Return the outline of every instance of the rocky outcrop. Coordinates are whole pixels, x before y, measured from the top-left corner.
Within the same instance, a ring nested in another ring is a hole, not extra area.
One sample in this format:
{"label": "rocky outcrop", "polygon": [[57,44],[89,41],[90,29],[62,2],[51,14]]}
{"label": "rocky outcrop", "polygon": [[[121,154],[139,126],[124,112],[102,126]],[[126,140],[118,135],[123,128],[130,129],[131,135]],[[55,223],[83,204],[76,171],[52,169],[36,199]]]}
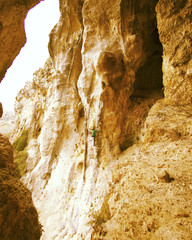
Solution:
{"label": "rocky outcrop", "polygon": [[[26,161],[26,173],[22,178],[23,183],[30,189],[44,230],[41,240],[88,239],[189,239],[192,233],[191,226],[192,219],[191,212],[191,144],[191,85],[190,81],[191,47],[190,43],[191,31],[191,0],[132,1],[119,0],[112,4],[105,0],[94,1],[62,0],[60,4],[61,18],[51,33],[49,47],[50,57],[43,68],[36,72],[32,83],[28,83],[18,96],[15,107],[17,120],[17,128],[11,140],[22,137],[23,131],[29,132],[24,149],[28,154]],[[100,131],[96,136],[94,147],[93,138],[88,134],[88,130],[94,128]],[[163,98],[163,84],[166,96]]]}
{"label": "rocky outcrop", "polygon": [[16,56],[19,54],[21,48],[24,46],[26,39],[24,27],[24,20],[28,11],[34,6],[41,1],[39,0],[12,0],[8,1],[4,0],[1,0],[0,5],[0,43],[1,41],[0,48],[1,57],[0,60],[0,81],[3,79],[7,70],[11,65]]}
{"label": "rocky outcrop", "polygon": [[[33,203],[30,192],[21,182],[17,174],[13,160],[13,149],[7,138],[6,138],[0,134],[0,238],[3,240],[14,240],[16,239],[21,240],[27,239],[36,240],[40,238],[41,234],[41,227],[38,220],[38,215]],[[2,80],[6,72],[19,52],[25,41],[24,20],[29,9],[36,5],[39,1],[35,0],[31,1],[20,1],[16,0],[6,1],[2,0],[0,3],[0,45],[0,81]],[[0,104],[0,117],[2,116],[3,112],[2,104]]]}
{"label": "rocky outcrop", "polygon": [[11,112],[4,111],[2,119],[1,117],[0,120],[0,132],[1,134],[9,139],[13,132],[15,128],[15,117],[13,113]]}
{"label": "rocky outcrop", "polygon": [[187,104],[191,104],[192,100],[191,97],[192,87],[191,83],[192,75],[191,67],[192,69],[192,45],[191,41],[192,37],[191,26],[192,26],[191,17],[191,1],[180,0],[178,1],[172,1],[167,6],[167,1],[159,1],[156,9],[157,11],[157,16],[160,39],[163,45],[163,81],[165,89],[165,96],[169,103],[183,105]]}
{"label": "rocky outcrop", "polygon": [[27,239],[32,240],[36,240],[40,239],[41,233],[41,227],[38,221],[38,215],[32,201],[31,194],[27,188],[21,183],[19,178],[17,175],[14,163],[13,162],[13,150],[11,145],[8,140],[0,134],[0,235],[2,240],[22,240]]}

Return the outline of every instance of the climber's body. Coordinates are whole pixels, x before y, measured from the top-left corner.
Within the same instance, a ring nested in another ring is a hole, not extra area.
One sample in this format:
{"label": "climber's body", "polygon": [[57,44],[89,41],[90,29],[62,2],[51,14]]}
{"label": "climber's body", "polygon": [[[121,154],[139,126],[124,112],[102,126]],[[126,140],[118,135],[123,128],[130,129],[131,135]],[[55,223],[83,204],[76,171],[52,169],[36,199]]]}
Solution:
{"label": "climber's body", "polygon": [[91,132],[93,139],[93,144],[95,147],[95,142],[96,132],[102,132],[94,129],[92,129],[88,131]]}
{"label": "climber's body", "polygon": [[96,136],[96,132],[102,132],[94,129],[92,129],[88,131],[92,133],[92,137],[95,137]]}

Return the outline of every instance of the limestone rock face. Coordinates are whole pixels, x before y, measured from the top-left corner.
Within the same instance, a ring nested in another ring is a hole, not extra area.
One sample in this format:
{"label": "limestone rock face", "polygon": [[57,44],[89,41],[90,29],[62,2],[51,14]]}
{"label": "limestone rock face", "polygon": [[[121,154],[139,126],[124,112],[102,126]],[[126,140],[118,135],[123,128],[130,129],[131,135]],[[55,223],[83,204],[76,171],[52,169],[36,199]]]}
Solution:
{"label": "limestone rock face", "polygon": [[1,0],[0,3],[0,51],[1,55],[0,62],[0,82],[3,78],[7,70],[10,66],[17,55],[19,54],[20,50],[24,45],[26,40],[24,26],[24,20],[28,11],[34,6],[41,1],[39,0],[12,0],[8,1],[4,0]]}
{"label": "limestone rock face", "polygon": [[6,112],[6,110],[3,114],[2,118],[0,120],[0,132],[1,134],[9,139],[13,132],[15,128],[15,117],[13,113],[11,112]]}
{"label": "limestone rock face", "polygon": [[[118,0],[112,3],[106,0],[70,1],[60,0],[61,19],[51,32],[49,45],[50,57],[43,68],[36,72],[32,83],[28,83],[18,96],[15,106],[17,122],[17,128],[12,137],[12,141],[21,135],[24,129],[28,131],[28,137],[26,149],[28,153],[27,164],[27,173],[22,177],[22,181],[32,192],[34,203],[38,211],[43,230],[42,240],[107,239],[189,239],[191,235],[191,157],[190,145],[186,146],[191,139],[190,71],[191,51],[186,62],[184,57],[189,41],[179,37],[186,22],[187,36],[191,36],[190,19],[191,0],[171,1],[166,0],[148,1]],[[93,128],[99,130],[94,141],[87,131]],[[178,26],[174,21],[181,18],[183,25]],[[171,44],[179,51],[178,56],[174,54]],[[186,77],[181,80],[180,69]],[[163,82],[165,87],[165,97],[163,98]]]}
{"label": "limestone rock face", "polygon": [[192,5],[191,1],[185,1],[181,0],[177,1],[171,1],[167,6],[167,1],[162,1],[160,0],[157,5],[157,16],[159,33],[161,42],[162,42],[164,51],[163,52],[163,81],[165,89],[165,97],[170,101],[177,104],[191,104],[192,98],[191,100],[192,87],[191,83],[192,79],[192,44],[191,40],[192,36],[191,27],[192,29],[191,14],[191,9]]}
{"label": "limestone rock face", "polygon": [[[38,240],[41,235],[41,227],[38,220],[38,215],[33,203],[30,192],[21,182],[17,175],[13,160],[13,149],[7,138],[6,138],[0,134],[0,238],[3,240],[12,240],[19,239],[17,240],[25,239]],[[0,3],[0,72],[0,81],[2,80],[7,70],[10,66],[24,44],[25,42],[24,19],[29,9],[36,5],[39,1],[35,0],[29,1],[23,1],[13,0],[9,1],[1,0]],[[3,112],[2,104],[0,102],[0,117],[2,116]]]}

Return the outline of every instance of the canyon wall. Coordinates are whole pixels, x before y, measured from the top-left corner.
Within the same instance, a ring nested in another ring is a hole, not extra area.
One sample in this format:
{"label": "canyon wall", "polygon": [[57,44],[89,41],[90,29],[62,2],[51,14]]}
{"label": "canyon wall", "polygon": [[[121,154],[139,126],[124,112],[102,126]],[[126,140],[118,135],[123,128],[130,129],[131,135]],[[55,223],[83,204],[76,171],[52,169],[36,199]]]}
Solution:
{"label": "canyon wall", "polygon": [[36,240],[40,239],[41,233],[41,226],[38,220],[38,215],[33,203],[30,191],[22,184],[17,174],[13,160],[13,151],[12,147],[7,138],[3,137],[0,133],[0,235],[2,240],[22,240],[27,239],[32,240]]}
{"label": "canyon wall", "polygon": [[[192,232],[192,207],[191,196],[192,192],[191,137],[192,116],[191,101],[191,66],[192,62],[191,45],[192,32],[191,27],[191,0],[164,0],[148,1],[119,0],[112,3],[106,0],[88,1],[73,0],[69,1],[60,0],[61,18],[50,34],[49,50],[50,56],[43,69],[39,69],[34,75],[33,82],[27,84],[19,93],[15,105],[17,127],[12,138],[13,145],[23,136],[27,136],[27,143],[22,150],[27,153],[21,177],[22,182],[32,191],[33,200],[39,214],[39,219],[44,229],[41,240],[88,239],[190,239]],[[99,130],[95,138],[95,144],[88,130],[93,128]]]}
{"label": "canyon wall", "polygon": [[[18,176],[13,160],[13,149],[7,138],[6,138],[0,134],[0,238],[3,240],[28,239],[35,240],[40,239],[41,233],[41,225],[39,224],[37,212],[33,204],[30,191],[22,184]],[[36,5],[39,1],[35,0],[31,1],[10,0],[10,1],[1,0],[0,3],[0,76],[0,83],[14,59],[18,54],[25,41],[24,20],[29,9]],[[0,117],[2,117],[3,111],[2,105],[0,102]]]}

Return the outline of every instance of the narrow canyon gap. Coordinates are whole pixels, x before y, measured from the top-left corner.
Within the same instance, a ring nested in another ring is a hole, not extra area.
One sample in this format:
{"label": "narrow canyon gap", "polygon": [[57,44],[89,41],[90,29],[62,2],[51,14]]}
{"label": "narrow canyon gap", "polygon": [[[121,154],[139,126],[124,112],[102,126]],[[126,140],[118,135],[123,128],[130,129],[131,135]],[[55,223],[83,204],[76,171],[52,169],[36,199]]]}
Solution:
{"label": "narrow canyon gap", "polygon": [[[0,134],[0,235],[2,240],[9,239],[9,240],[16,239],[21,240],[23,239],[36,240],[40,239],[41,233],[41,226],[38,220],[38,214],[36,209],[34,206],[31,193],[21,182],[19,178],[13,160],[13,149],[7,138],[6,138]],[[7,70],[25,42],[24,19],[29,9],[36,5],[39,1],[13,1],[1,1],[0,4],[0,66],[0,81],[2,80]],[[2,106],[0,109],[0,114],[2,117]]]}

